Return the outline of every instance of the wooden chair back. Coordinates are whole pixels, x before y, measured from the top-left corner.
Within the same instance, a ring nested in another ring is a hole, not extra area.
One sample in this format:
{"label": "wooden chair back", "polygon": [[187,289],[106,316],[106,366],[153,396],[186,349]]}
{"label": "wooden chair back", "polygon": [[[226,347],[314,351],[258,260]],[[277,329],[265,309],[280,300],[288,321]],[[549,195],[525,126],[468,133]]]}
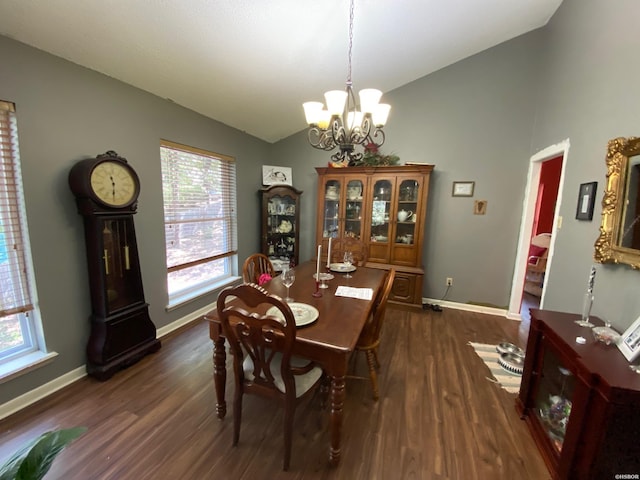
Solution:
{"label": "wooden chair back", "polygon": [[[297,357],[292,357],[292,351],[296,336],[295,317],[289,305],[276,295],[271,295],[263,288],[255,284],[246,283],[222,290],[217,301],[217,310],[223,332],[229,343],[232,354],[235,388],[233,408],[234,426],[233,446],[238,445],[241,420],[243,394],[254,394],[278,400],[285,409],[284,422],[284,433],[285,451],[283,469],[288,470],[290,462],[292,438],[292,424],[297,403],[320,384],[323,377],[321,369],[311,362]],[[229,296],[234,300],[228,304]],[[267,314],[274,307],[274,312]]]}
{"label": "wooden chair back", "polygon": [[260,276],[267,273],[272,279],[276,274],[274,267],[269,258],[265,254],[257,253],[247,257],[243,265],[243,281],[246,283],[252,283],[259,284]]}
{"label": "wooden chair back", "polygon": [[374,400],[379,399],[379,392],[377,378],[377,370],[380,366],[377,354],[377,350],[380,343],[381,333],[385,313],[388,300],[393,284],[395,277],[395,269],[391,269],[388,273],[385,282],[376,299],[373,312],[367,321],[356,345],[356,352],[365,351]]}
{"label": "wooden chair back", "polygon": [[372,314],[365,325],[358,341],[358,346],[362,348],[367,348],[377,347],[380,341],[380,335],[387,304],[388,300],[393,284],[395,277],[395,269],[391,269],[387,274],[383,287],[380,291],[375,301]]}
{"label": "wooden chair back", "polygon": [[368,246],[363,241],[350,237],[345,237],[343,238],[333,239],[331,247],[331,256],[330,263],[342,263],[344,258],[344,253],[348,251],[352,252],[353,256],[354,265],[359,266],[364,266],[368,259]]}

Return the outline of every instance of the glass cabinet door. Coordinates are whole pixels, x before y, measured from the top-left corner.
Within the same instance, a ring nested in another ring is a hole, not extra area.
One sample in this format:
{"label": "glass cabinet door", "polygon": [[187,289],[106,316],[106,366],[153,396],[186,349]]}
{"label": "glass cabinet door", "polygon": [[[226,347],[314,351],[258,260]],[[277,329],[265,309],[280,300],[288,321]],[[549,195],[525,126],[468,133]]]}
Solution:
{"label": "glass cabinet door", "polygon": [[349,237],[361,239],[363,230],[363,203],[364,183],[362,179],[346,177],[328,178],[323,186],[324,192],[322,213],[323,217],[321,228],[322,228],[322,239]]}
{"label": "glass cabinet door", "polygon": [[274,194],[267,199],[266,236],[266,254],[268,255],[277,271],[281,270],[281,265],[290,265],[297,263],[297,247],[296,243],[298,224],[297,226],[296,198],[286,195]]}
{"label": "glass cabinet door", "polygon": [[361,239],[362,233],[362,226],[363,220],[362,216],[363,210],[363,181],[356,179],[351,179],[347,181],[346,190],[344,236],[357,239]]}
{"label": "glass cabinet door", "polygon": [[560,363],[558,359],[549,349],[545,349],[541,371],[535,397],[535,413],[538,417],[545,432],[558,456],[561,452],[572,407],[572,400],[576,383],[574,375]]}
{"label": "glass cabinet door", "polygon": [[342,187],[342,182],[337,179],[329,179],[324,186],[325,191],[324,195],[323,218],[322,228],[323,234],[323,238],[338,238],[340,234],[341,193]]}
{"label": "glass cabinet door", "polygon": [[415,227],[418,215],[418,205],[417,201],[419,193],[419,183],[412,179],[399,179],[397,194],[397,202],[395,208],[397,219],[397,226],[395,235],[395,242],[400,244],[413,245],[415,241]]}
{"label": "glass cabinet door", "polygon": [[372,243],[377,243],[388,244],[391,233],[390,220],[392,214],[391,207],[391,197],[393,184],[390,180],[382,179],[375,182],[373,188],[373,196],[371,212],[370,227],[371,231],[369,236]]}

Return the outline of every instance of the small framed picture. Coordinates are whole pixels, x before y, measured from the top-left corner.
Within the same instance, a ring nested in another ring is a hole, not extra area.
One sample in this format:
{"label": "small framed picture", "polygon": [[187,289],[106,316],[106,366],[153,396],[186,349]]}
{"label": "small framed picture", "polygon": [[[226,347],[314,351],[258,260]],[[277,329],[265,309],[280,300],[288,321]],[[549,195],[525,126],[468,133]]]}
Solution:
{"label": "small framed picture", "polygon": [[452,196],[457,197],[472,197],[474,192],[474,188],[475,182],[473,181],[454,181],[452,189]]}
{"label": "small framed picture", "polygon": [[292,185],[292,169],[288,167],[273,166],[267,165],[262,165],[262,181],[263,185]]}
{"label": "small framed picture", "polygon": [[581,220],[585,220],[592,221],[597,186],[597,182],[581,183],[579,190],[578,201],[576,213],[576,219]]}
{"label": "small framed picture", "polygon": [[474,203],[474,215],[485,215],[486,213],[487,205],[487,201],[485,200],[476,200]]}
{"label": "small framed picture", "polygon": [[633,362],[640,354],[640,316],[634,322],[622,335],[620,340],[617,344],[618,348],[629,362]]}

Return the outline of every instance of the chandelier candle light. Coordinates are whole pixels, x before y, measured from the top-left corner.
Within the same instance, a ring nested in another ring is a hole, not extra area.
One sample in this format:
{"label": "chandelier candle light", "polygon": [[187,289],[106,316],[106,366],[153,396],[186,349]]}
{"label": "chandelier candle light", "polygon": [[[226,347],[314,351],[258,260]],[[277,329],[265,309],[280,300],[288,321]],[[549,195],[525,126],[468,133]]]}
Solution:
{"label": "chandelier candle light", "polygon": [[364,89],[359,92],[360,105],[357,104],[353,93],[351,75],[353,34],[354,0],[350,0],[350,9],[348,63],[348,72],[345,90],[333,90],[325,93],[326,109],[322,102],[307,102],[303,104],[306,120],[309,125],[308,138],[311,145],[315,148],[330,151],[337,147],[339,151],[330,156],[334,162],[346,165],[360,161],[364,153],[355,151],[355,145],[365,145],[372,144],[378,147],[384,143],[385,137],[382,129],[386,123],[391,106],[379,103],[382,92],[376,89]]}

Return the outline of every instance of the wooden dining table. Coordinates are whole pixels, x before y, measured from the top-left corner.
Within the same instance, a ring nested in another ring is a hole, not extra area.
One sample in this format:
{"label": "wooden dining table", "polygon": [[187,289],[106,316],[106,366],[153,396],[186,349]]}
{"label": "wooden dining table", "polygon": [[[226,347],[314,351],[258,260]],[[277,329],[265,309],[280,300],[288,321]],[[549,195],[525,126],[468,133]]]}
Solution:
{"label": "wooden dining table", "polygon": [[[290,295],[294,302],[306,303],[315,307],[319,313],[318,319],[312,324],[298,328],[294,348],[294,354],[310,359],[320,365],[331,379],[329,399],[330,405],[330,435],[329,464],[335,465],[339,464],[341,453],[341,437],[345,391],[345,379],[347,374],[349,359],[368,317],[372,312],[374,301],[383,283],[387,271],[359,266],[352,274],[352,278],[346,278],[344,273],[327,272],[326,266],[322,265],[321,273],[331,273],[335,278],[326,281],[328,288],[319,290],[323,295],[317,298],[312,295],[316,290],[314,275],[316,271],[316,261],[309,261],[295,267],[296,276],[294,284],[290,288]],[[210,336],[214,344],[214,380],[217,400],[216,411],[218,418],[223,419],[226,414],[225,390],[226,384],[226,361],[225,340],[216,310],[205,314],[205,319],[210,322]],[[372,289],[372,296],[370,300],[335,295],[338,286],[343,286]],[[270,293],[285,298],[287,291],[278,276],[262,286]]]}

